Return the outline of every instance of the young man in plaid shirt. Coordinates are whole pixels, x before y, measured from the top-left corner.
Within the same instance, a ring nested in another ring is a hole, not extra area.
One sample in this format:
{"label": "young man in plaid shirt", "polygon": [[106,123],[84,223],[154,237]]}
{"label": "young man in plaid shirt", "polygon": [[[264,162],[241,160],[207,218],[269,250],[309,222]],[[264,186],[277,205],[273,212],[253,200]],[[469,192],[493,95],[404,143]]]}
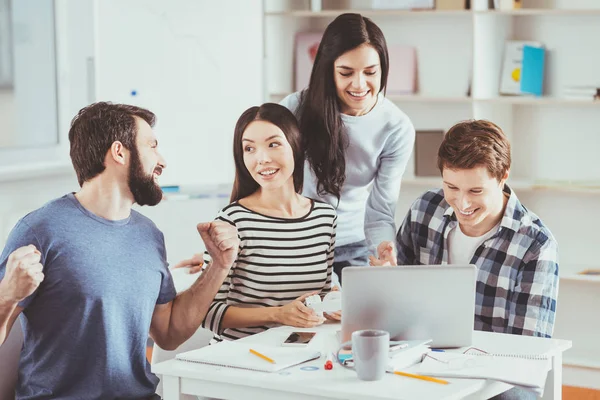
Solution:
{"label": "young man in plaid shirt", "polygon": [[371,265],[397,265],[474,264],[478,270],[477,275],[474,329],[479,330],[532,336],[551,337],[554,325],[558,285],[558,254],[557,243],[549,230],[536,215],[524,207],[506,183],[511,165],[510,144],[501,129],[489,121],[477,120],[458,123],[447,132],[438,152],[438,164],[443,180],[443,188],[426,192],[413,203],[397,234],[397,256],[393,242],[382,242],[378,248],[383,250],[378,260],[371,256]]}

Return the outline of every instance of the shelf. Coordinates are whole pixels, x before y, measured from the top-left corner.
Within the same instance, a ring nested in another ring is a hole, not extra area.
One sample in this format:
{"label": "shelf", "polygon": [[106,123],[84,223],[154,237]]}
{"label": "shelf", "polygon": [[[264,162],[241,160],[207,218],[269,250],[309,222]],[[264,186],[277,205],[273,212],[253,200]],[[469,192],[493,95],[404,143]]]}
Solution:
{"label": "shelf", "polygon": [[[394,102],[427,103],[461,103],[465,104],[477,102],[486,103],[521,105],[537,105],[582,106],[600,106],[600,100],[570,99],[555,97],[541,97],[519,96],[501,96],[490,98],[474,98],[467,96],[436,96],[415,94],[413,95],[399,95],[389,94],[385,97]],[[282,99],[291,93],[271,93],[268,97]]]}
{"label": "shelf", "polygon": [[600,15],[600,9],[517,9],[513,10],[481,10],[475,11],[475,14],[501,15],[520,16],[542,16],[547,15],[551,16],[556,15]]}
{"label": "shelf", "polygon": [[587,282],[591,282],[600,283],[600,276],[598,275],[591,275],[571,274],[563,274],[565,275],[560,275],[559,277],[561,281],[568,281]]}
{"label": "shelf", "polygon": [[[385,96],[391,101],[396,102],[425,103],[463,103],[465,104],[472,103],[473,99],[467,96],[457,96],[453,97],[447,96],[433,96],[414,94],[416,95],[401,95],[389,94]],[[291,93],[272,93],[268,96],[272,98],[282,99]]]}
{"label": "shelf", "polygon": [[479,102],[522,105],[554,105],[577,106],[600,106],[600,100],[572,99],[568,99],[556,97],[542,97],[520,96],[497,96],[499,97],[487,98],[477,98],[473,101]]}
{"label": "shelf", "polygon": [[600,265],[580,265],[560,264],[559,262],[559,276],[561,281],[590,282],[596,283],[600,283],[600,275],[582,275],[581,272],[588,270],[593,270],[600,269]]}
{"label": "shelf", "polygon": [[337,10],[325,10],[319,11],[301,10],[279,11],[270,11],[264,12],[266,16],[302,17],[328,17],[326,18],[336,17],[341,14],[346,13],[358,13],[367,17],[382,16],[465,16],[472,15],[471,10],[444,10],[440,11],[434,10],[399,10],[387,9],[383,10],[375,9],[365,9],[361,10],[347,9],[341,9]]}
{"label": "shelf", "polygon": [[326,18],[335,17],[344,13],[358,13],[367,16],[451,16],[484,15],[526,16],[547,16],[588,15],[600,15],[600,9],[541,9],[490,10],[478,10],[474,11],[468,10],[405,10],[383,9],[368,9],[356,10],[350,9],[328,10],[317,11],[305,10],[271,11],[264,12],[266,16],[303,17],[319,17]]}
{"label": "shelf", "polygon": [[20,181],[30,179],[38,179],[59,176],[66,176],[74,174],[73,165],[67,162],[46,162],[48,163],[28,164],[0,167],[0,182],[9,182]]}
{"label": "shelf", "polygon": [[589,359],[582,357],[574,357],[564,356],[563,361],[563,365],[567,366],[571,366],[587,368],[594,369],[600,369],[600,361],[593,359]]}

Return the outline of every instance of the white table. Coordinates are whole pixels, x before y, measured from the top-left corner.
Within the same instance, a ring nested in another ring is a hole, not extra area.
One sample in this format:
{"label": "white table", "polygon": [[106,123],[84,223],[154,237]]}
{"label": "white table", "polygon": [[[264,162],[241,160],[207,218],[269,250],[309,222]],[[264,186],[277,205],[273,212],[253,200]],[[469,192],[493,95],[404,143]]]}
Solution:
{"label": "white table", "polygon": [[[381,381],[365,382],[358,380],[355,373],[334,363],[334,370],[323,370],[324,358],[290,368],[281,373],[264,373],[224,367],[217,367],[175,360],[171,360],[153,365],[151,370],[163,380],[163,396],[165,400],[180,400],[182,394],[186,394],[225,399],[262,399],[267,400],[294,399],[375,399],[379,400],[398,399],[438,399],[442,400],[465,399],[485,399],[510,389],[511,385],[503,383],[478,379],[446,379],[452,383],[445,385],[388,374]],[[571,341],[537,338],[475,331],[473,346],[492,353],[543,354],[552,358],[552,369],[549,373],[544,393],[544,399],[561,400],[562,384],[562,352],[571,347]],[[310,345],[324,352],[330,352],[337,348],[336,331],[340,329],[340,324],[325,324],[317,329],[318,333]],[[245,341],[276,346],[290,333],[302,329],[282,327],[243,339]],[[315,372],[301,369],[308,366],[319,367]]]}

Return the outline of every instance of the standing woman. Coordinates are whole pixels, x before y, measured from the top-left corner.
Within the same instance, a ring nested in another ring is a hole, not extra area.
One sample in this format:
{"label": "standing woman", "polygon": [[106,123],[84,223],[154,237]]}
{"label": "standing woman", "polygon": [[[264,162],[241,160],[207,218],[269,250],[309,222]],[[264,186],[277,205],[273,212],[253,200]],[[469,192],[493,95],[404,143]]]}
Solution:
{"label": "standing woman", "polygon": [[339,16],[329,24],[323,35],[314,63],[308,88],[286,97],[281,103],[297,115],[307,157],[303,193],[307,197],[323,200],[337,208],[338,220],[334,270],[340,278],[342,269],[350,265],[367,266],[370,252],[381,258],[396,258],[394,244],[396,228],[394,218],[402,177],[414,146],[415,132],[410,119],[384,95],[389,69],[389,58],[385,38],[380,28],[369,19],[358,14],[348,13]]}

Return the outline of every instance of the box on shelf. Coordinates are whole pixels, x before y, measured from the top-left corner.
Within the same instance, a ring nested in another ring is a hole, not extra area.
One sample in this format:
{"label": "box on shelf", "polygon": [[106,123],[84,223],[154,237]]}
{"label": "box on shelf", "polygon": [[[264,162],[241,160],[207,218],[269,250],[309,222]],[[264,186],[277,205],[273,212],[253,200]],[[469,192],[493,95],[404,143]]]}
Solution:
{"label": "box on shelf", "polygon": [[589,269],[585,270],[578,273],[582,275],[587,275],[600,276],[600,269]]}
{"label": "box on shelf", "polygon": [[323,33],[311,33],[301,32],[296,35],[295,52],[295,91],[299,91],[306,88],[309,84],[311,72]]}
{"label": "box on shelf", "polygon": [[571,85],[569,86],[565,86],[563,96],[568,99],[583,100],[594,100],[600,98],[600,85]]}
{"label": "box on shelf", "polygon": [[389,94],[413,94],[416,92],[417,72],[417,67],[416,48],[412,46],[395,44],[388,45],[389,61],[389,69],[386,92]]}
{"label": "box on shelf", "polygon": [[437,157],[438,151],[444,136],[444,131],[440,130],[416,130],[415,147],[415,177],[440,177],[440,172],[437,166]]}
{"label": "box on shelf", "polygon": [[467,3],[466,5],[467,0],[436,0],[435,6],[436,10],[462,10],[466,9]]}
{"label": "box on shelf", "polygon": [[522,1],[520,0],[494,0],[494,9],[502,11],[507,11],[517,9],[521,9],[522,7]]}

